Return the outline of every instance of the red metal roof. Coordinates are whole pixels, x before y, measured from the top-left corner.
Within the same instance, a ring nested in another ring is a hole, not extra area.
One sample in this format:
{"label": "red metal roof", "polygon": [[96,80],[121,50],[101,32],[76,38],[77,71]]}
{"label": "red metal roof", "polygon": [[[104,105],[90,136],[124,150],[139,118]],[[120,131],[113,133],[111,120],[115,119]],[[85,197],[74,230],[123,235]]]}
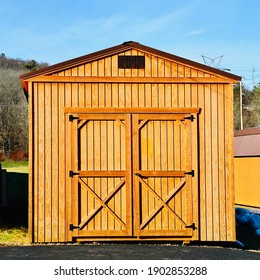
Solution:
{"label": "red metal roof", "polygon": [[242,130],[236,131],[235,131],[234,135],[235,137],[239,136],[250,135],[256,134],[260,134],[260,127],[255,127],[251,128],[247,128]]}
{"label": "red metal roof", "polygon": [[234,132],[234,149],[235,157],[252,156],[260,156],[260,127],[255,127],[257,128],[250,128]]}

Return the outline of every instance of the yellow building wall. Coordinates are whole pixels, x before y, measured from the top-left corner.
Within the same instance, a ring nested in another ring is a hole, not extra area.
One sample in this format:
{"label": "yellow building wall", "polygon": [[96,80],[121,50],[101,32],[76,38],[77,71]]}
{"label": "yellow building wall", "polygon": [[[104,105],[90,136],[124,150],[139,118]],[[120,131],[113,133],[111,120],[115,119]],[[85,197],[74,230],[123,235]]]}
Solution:
{"label": "yellow building wall", "polygon": [[260,208],[260,157],[243,157],[239,158],[234,158],[234,175],[235,197],[235,204],[237,205],[255,207]]}

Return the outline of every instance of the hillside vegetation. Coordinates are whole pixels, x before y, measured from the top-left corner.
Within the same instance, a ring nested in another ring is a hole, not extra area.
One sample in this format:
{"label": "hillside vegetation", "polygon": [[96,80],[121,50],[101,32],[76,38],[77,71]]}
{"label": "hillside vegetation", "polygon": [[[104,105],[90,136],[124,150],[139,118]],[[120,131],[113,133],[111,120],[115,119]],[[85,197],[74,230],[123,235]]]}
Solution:
{"label": "hillside vegetation", "polygon": [[28,152],[28,133],[27,110],[28,104],[19,79],[19,75],[31,71],[47,66],[47,63],[39,63],[34,60],[28,60],[8,58],[2,53],[0,56],[0,162],[8,159],[17,160],[26,159]]}

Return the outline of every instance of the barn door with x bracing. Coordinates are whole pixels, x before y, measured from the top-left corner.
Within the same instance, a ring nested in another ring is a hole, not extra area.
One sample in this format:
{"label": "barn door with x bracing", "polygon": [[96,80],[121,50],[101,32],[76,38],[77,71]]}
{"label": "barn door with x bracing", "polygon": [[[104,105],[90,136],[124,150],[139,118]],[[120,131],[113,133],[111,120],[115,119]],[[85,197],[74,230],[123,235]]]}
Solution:
{"label": "barn door with x bracing", "polygon": [[131,154],[131,116],[128,114],[78,114],[69,116],[72,127],[72,162],[73,168],[70,172],[73,181],[72,188],[72,224],[70,224],[70,230],[73,237],[77,237],[132,236],[132,204],[131,161],[129,158]]}
{"label": "barn door with x bracing", "polygon": [[167,237],[188,237],[193,235],[193,230],[195,226],[192,220],[192,204],[191,181],[194,174],[191,161],[191,126],[196,124],[192,115],[178,114],[137,114],[133,116],[133,148],[134,156],[133,161],[134,183],[135,215],[135,235],[142,237],[154,237],[158,236]]}
{"label": "barn door with x bracing", "polygon": [[110,113],[106,114],[77,114],[69,116],[71,132],[71,169],[69,173],[72,188],[71,195],[71,217],[70,232],[73,237],[98,238],[113,238],[125,239],[142,238],[155,239],[159,237],[172,239],[181,238],[192,238],[197,222],[193,218],[194,201],[191,188],[194,171],[192,163],[192,156],[196,158],[196,122],[191,114],[178,113],[132,114]]}

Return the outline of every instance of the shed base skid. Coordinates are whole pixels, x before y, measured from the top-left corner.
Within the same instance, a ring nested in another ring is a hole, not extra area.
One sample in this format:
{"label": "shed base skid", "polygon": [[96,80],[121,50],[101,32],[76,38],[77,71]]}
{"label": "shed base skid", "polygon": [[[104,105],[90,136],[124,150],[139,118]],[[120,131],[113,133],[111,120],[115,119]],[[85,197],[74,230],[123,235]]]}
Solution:
{"label": "shed base skid", "polygon": [[107,238],[98,237],[94,238],[73,238],[72,242],[74,243],[78,243],[97,242],[141,242],[154,242],[152,243],[161,242],[180,242],[184,245],[186,245],[191,244],[189,243],[195,240],[191,239],[184,239],[179,237],[177,238],[167,238],[163,237],[147,238],[134,237],[132,238]]}

